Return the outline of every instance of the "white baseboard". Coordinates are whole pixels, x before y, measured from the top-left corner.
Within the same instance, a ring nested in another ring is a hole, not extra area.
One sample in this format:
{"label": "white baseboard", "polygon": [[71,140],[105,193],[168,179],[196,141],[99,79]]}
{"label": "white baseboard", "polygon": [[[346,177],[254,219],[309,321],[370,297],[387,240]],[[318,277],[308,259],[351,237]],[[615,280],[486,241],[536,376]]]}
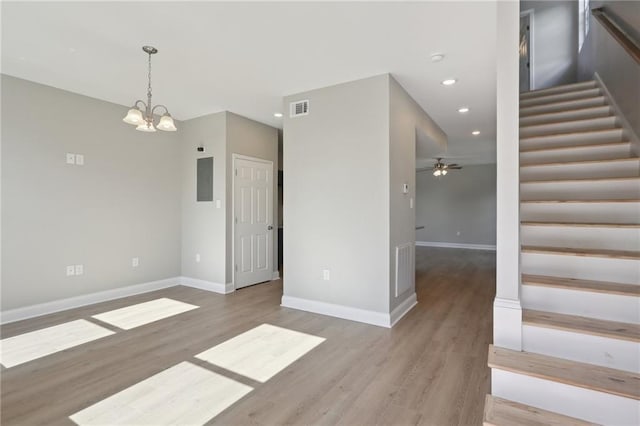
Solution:
{"label": "white baseboard", "polygon": [[281,306],[334,317],[360,322],[387,328],[391,327],[390,315],[385,313],[360,309],[346,306],[283,295],[282,299]]}
{"label": "white baseboard", "polygon": [[217,293],[222,294],[227,294],[235,291],[234,283],[227,283],[225,284],[187,277],[180,277],[179,279],[180,285],[196,288]]}
{"label": "white baseboard", "polygon": [[416,246],[428,247],[451,248],[466,249],[483,250],[487,250],[496,251],[496,245],[476,244],[459,243],[439,242],[416,241]]}
{"label": "white baseboard", "polygon": [[392,327],[402,318],[414,307],[417,305],[417,296],[415,292],[414,292],[392,311],[390,315],[390,327]]}
{"label": "white baseboard", "polygon": [[0,323],[4,324],[35,317],[89,305],[129,296],[158,290],[178,285],[180,281],[180,277],[174,277],[161,280],[149,282],[113,289],[98,292],[44,303],[0,312]]}
{"label": "white baseboard", "polygon": [[507,299],[495,297],[493,307],[493,329],[494,345],[518,351],[522,351],[522,309],[520,300]]}
{"label": "white baseboard", "polygon": [[278,271],[273,271],[272,280],[276,280],[280,279],[280,272]]}

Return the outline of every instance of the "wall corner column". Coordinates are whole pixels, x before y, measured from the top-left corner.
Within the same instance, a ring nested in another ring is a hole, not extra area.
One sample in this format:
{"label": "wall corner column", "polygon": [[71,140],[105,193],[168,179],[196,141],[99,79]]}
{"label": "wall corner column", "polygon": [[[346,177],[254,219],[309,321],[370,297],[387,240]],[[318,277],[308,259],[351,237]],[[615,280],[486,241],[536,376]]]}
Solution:
{"label": "wall corner column", "polygon": [[496,1],[497,25],[496,39],[497,89],[496,124],[497,128],[497,176],[496,281],[496,297],[494,303],[494,345],[515,350],[522,350],[522,310],[520,300],[520,228],[519,210],[520,206],[519,193],[519,59],[518,54],[519,32],[519,2],[515,1]]}

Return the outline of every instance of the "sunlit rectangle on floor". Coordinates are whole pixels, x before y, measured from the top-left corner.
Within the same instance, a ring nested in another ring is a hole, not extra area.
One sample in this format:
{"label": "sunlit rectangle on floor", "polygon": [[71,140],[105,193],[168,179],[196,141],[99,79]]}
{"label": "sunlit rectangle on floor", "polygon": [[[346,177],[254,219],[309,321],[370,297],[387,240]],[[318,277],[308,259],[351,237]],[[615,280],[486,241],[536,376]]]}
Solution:
{"label": "sunlit rectangle on floor", "polygon": [[197,358],[260,382],[265,382],[324,341],[324,338],[295,331],[267,324],[263,324],[222,343],[197,355]]}
{"label": "sunlit rectangle on floor", "polygon": [[202,425],[236,402],[252,390],[253,388],[188,362],[183,362],[146,379],[70,416],[70,419],[79,425],[111,425]]}
{"label": "sunlit rectangle on floor", "polygon": [[122,329],[127,330],[163,319],[185,312],[198,308],[197,306],[167,298],[158,299],[126,307],[92,316],[93,318]]}
{"label": "sunlit rectangle on floor", "polygon": [[6,367],[11,367],[24,363],[110,335],[114,332],[85,320],[77,320],[69,322],[0,340],[0,363]]}

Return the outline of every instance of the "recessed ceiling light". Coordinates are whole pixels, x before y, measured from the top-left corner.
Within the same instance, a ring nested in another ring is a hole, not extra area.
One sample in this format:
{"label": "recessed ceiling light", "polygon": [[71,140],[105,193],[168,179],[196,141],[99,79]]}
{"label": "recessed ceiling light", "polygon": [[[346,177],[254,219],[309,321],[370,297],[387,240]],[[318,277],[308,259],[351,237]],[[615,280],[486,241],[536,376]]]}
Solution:
{"label": "recessed ceiling light", "polygon": [[440,53],[434,53],[436,54],[432,54],[431,57],[432,62],[439,62],[443,60],[445,56],[444,54]]}
{"label": "recessed ceiling light", "polygon": [[478,130],[476,130],[472,132],[472,135],[476,136],[480,134],[480,131]]}
{"label": "recessed ceiling light", "polygon": [[459,114],[460,113],[464,113],[469,112],[470,109],[467,107],[462,107],[458,109]]}
{"label": "recessed ceiling light", "polygon": [[283,117],[283,114],[281,113],[274,113],[274,117],[279,118]]}
{"label": "recessed ceiling light", "polygon": [[441,84],[447,86],[449,86],[454,84],[458,81],[455,79],[447,79],[443,81],[442,80]]}

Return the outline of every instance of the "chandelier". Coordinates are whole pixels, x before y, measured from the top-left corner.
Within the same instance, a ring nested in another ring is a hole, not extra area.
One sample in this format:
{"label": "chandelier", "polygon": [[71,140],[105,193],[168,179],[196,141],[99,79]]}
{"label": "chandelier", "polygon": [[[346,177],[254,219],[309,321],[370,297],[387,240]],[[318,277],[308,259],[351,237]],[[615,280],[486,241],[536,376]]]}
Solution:
{"label": "chandelier", "polygon": [[[155,132],[156,128],[165,131],[176,131],[177,129],[171,116],[167,108],[163,105],[152,106],[151,68],[151,55],[155,54],[159,51],[155,47],[149,46],[143,46],[142,50],[148,54],[148,79],[147,102],[141,100],[137,100],[127,114],[123,121],[128,124],[137,125],[136,130],[147,132]],[[154,126],[155,111],[159,108],[164,109],[164,113],[159,120],[159,122]]]}

